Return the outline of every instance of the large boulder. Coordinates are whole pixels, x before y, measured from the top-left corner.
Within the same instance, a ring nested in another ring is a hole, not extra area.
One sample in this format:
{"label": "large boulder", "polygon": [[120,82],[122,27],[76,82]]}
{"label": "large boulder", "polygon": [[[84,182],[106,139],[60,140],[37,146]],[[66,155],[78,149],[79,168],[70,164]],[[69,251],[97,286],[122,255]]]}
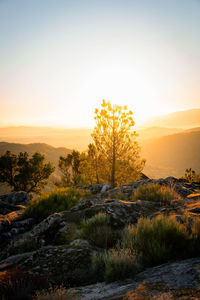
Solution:
{"label": "large boulder", "polygon": [[75,284],[77,285],[89,283],[91,281],[90,272],[91,257],[93,250],[85,242],[85,245],[82,243],[81,247],[74,246],[74,247],[65,245],[61,246],[48,246],[42,247],[38,250],[13,256],[8,257],[8,258],[0,262],[0,271],[3,271],[9,268],[15,268],[26,271],[30,274],[34,274],[47,277],[53,282],[58,283]]}
{"label": "large boulder", "polygon": [[123,227],[127,224],[135,224],[140,216],[148,215],[150,213],[159,209],[159,203],[157,206],[155,203],[148,201],[140,201],[142,200],[134,201],[127,201],[116,199],[106,199],[101,202],[97,202],[91,199],[89,200],[85,200],[75,206],[69,211],[64,213],[67,221],[72,222],[81,222],[81,220],[93,217],[95,215],[101,212],[106,213],[109,217],[110,215],[111,225],[116,228],[119,227]]}

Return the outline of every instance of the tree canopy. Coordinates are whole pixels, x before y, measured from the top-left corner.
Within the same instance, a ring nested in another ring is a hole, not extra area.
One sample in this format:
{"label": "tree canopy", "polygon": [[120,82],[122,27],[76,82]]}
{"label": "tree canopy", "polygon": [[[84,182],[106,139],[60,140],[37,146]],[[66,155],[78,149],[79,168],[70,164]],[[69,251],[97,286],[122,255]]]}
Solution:
{"label": "tree canopy", "polygon": [[8,151],[0,156],[0,182],[5,182],[12,187],[14,191],[22,190],[28,192],[40,192],[47,182],[47,180],[55,168],[53,166],[50,162],[46,163],[45,160],[45,156],[38,152],[35,152],[30,158],[27,152],[20,152],[18,156]]}
{"label": "tree canopy", "polygon": [[95,145],[98,155],[104,159],[104,164],[103,168],[104,176],[104,180],[110,182],[112,186],[116,186],[118,184],[122,184],[129,181],[138,179],[146,161],[140,159],[140,147],[135,139],[137,135],[133,128],[135,124],[132,115],[133,115],[132,111],[128,110],[126,106],[111,105],[110,103],[103,100],[100,110],[96,109],[95,112],[95,117],[96,125],[92,134]]}
{"label": "tree canopy", "polygon": [[78,151],[73,150],[72,153],[67,155],[66,157],[60,156],[58,166],[62,174],[62,180],[65,186],[67,186],[76,185],[80,183],[80,173],[79,168],[81,159],[80,158],[80,152]]}

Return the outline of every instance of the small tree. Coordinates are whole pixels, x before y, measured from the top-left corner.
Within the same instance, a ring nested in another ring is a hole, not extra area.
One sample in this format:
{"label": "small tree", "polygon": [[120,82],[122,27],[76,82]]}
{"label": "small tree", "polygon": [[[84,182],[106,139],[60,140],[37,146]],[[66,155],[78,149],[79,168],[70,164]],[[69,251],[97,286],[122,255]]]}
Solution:
{"label": "small tree", "polygon": [[22,190],[28,192],[35,192],[39,193],[43,187],[47,184],[47,180],[51,174],[55,169],[51,163],[45,163],[45,156],[37,152],[30,158],[27,152],[20,152],[18,156],[13,154],[8,150],[6,153],[0,156],[0,182],[6,182],[12,187],[14,191]]}
{"label": "small tree", "polygon": [[66,157],[60,156],[58,165],[61,172],[62,173],[63,181],[66,186],[75,185],[79,184],[81,179],[80,175],[80,171],[79,168],[81,159],[80,156],[80,152],[78,151],[73,150],[72,153],[67,155]]}
{"label": "small tree", "polygon": [[197,181],[199,181],[200,179],[200,174],[198,174],[191,168],[189,168],[185,170],[185,173],[184,178],[190,182]]}
{"label": "small tree", "polygon": [[137,142],[135,141],[136,133],[133,129],[135,123],[134,122],[132,117],[133,113],[127,110],[127,106],[122,107],[117,105],[111,106],[112,105],[104,100],[101,104],[102,108],[101,110],[95,109],[95,117],[96,125],[92,134],[98,154],[105,159],[105,163],[104,167],[107,171],[107,178],[104,178],[113,186],[127,182],[129,180],[134,180],[140,177],[140,174],[144,166],[145,161],[140,159],[140,149]]}
{"label": "small tree", "polygon": [[80,165],[80,170],[82,179],[85,184],[99,184],[102,180],[101,181],[102,171],[102,166],[103,164],[102,159],[99,155],[95,145],[91,143],[88,146],[87,152],[81,154],[82,159]]}

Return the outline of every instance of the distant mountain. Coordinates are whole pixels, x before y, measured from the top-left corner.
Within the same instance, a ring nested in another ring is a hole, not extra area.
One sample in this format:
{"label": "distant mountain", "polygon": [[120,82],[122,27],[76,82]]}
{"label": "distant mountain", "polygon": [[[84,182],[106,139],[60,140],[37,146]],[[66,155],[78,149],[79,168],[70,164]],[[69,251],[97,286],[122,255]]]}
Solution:
{"label": "distant mountain", "polygon": [[142,148],[142,157],[146,158],[147,162],[146,169],[147,176],[156,177],[164,176],[162,177],[171,176],[182,176],[184,173],[186,168],[190,167],[199,172],[200,172],[200,130],[198,131],[186,131],[176,134],[170,135],[163,137],[144,142]]}
{"label": "distant mountain", "polygon": [[58,128],[40,127],[29,127],[21,126],[19,127],[10,127],[0,128],[0,141],[12,143],[20,143],[24,144],[35,143],[45,143],[51,145],[55,147],[64,147],[72,149],[77,149],[81,151],[86,150],[89,143],[93,141],[90,135],[92,130],[90,129],[62,129]]}
{"label": "distant mountain", "polygon": [[164,116],[153,119],[153,120],[146,123],[146,126],[150,127],[155,126],[159,127],[176,128],[189,128],[196,127],[200,126],[200,109],[190,109],[192,110],[187,110],[175,112]]}
{"label": "distant mountain", "polygon": [[169,135],[181,132],[183,131],[183,129],[177,128],[171,128],[159,127],[153,126],[155,127],[151,127],[140,129],[138,129],[137,132],[139,136],[138,137],[139,141],[144,141],[148,139],[153,139],[168,135]]}
{"label": "distant mountain", "polygon": [[58,165],[58,161],[60,156],[66,156],[69,152],[70,154],[71,150],[63,147],[56,148],[46,144],[42,143],[23,144],[11,143],[4,142],[0,142],[0,154],[2,154],[6,151],[8,150],[15,154],[18,154],[19,152],[23,152],[25,151],[29,153],[29,155],[31,155],[37,151],[45,155],[46,160],[51,162],[56,166]]}

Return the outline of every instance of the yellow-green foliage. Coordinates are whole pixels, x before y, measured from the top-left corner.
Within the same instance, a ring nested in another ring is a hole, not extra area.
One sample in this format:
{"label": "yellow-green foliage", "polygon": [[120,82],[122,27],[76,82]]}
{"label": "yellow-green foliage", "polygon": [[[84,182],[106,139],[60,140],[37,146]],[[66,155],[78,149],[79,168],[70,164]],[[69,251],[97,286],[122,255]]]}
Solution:
{"label": "yellow-green foliage", "polygon": [[29,218],[29,217],[33,218],[37,221],[41,221],[42,220],[53,213],[68,210],[72,207],[77,204],[84,199],[85,199],[92,196],[91,195],[88,191],[80,190],[82,189],[68,188],[55,188],[52,192],[48,194],[44,194],[37,198],[31,200],[26,208],[23,213],[22,217],[25,218]]}
{"label": "yellow-green foliage", "polygon": [[166,186],[162,186],[158,184],[149,184],[147,185],[143,185],[139,186],[132,196],[132,200],[138,200],[138,199],[142,200],[158,202],[165,203],[170,203],[171,200],[176,199],[181,197],[175,192],[173,188]]}
{"label": "yellow-green foliage", "polygon": [[173,260],[197,256],[199,255],[200,247],[200,218],[194,219],[193,223],[189,225],[189,219],[185,216],[185,223],[181,224],[175,220],[175,218],[160,215],[151,220],[144,218],[140,218],[136,226],[127,226],[122,233],[122,240],[118,243],[116,248],[112,249],[93,255],[92,262],[92,269],[97,281],[104,281],[102,280],[111,281],[134,275],[141,267],[152,266],[167,262]]}
{"label": "yellow-green foliage", "polygon": [[136,227],[130,226],[124,229],[124,233],[122,239],[122,247],[131,249],[131,250],[139,259],[144,265],[154,265],[166,262],[170,260],[183,257],[187,255],[188,244],[190,237],[187,231],[185,226],[179,223],[171,218],[160,215],[155,218],[151,221],[147,218],[143,218],[139,219]]}
{"label": "yellow-green foliage", "polygon": [[92,266],[95,277],[96,276],[97,280],[104,280],[108,282],[117,280],[134,275],[138,270],[138,265],[136,262],[135,256],[131,253],[130,249],[122,249],[119,248],[115,249],[111,249],[102,253],[94,254],[92,260]]}
{"label": "yellow-green foliage", "polygon": [[110,220],[109,216],[104,213],[99,213],[97,214],[91,218],[83,221],[82,224],[82,237],[88,240],[94,245],[102,248],[106,248],[110,246],[112,246],[115,241],[115,234],[112,229],[110,225]]}

